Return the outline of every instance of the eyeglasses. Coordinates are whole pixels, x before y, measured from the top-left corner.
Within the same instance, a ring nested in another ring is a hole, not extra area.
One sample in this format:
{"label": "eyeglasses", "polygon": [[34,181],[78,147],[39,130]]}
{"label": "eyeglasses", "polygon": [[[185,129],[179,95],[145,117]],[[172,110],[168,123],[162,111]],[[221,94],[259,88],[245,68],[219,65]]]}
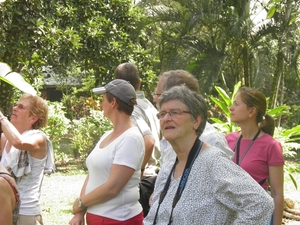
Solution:
{"label": "eyeglasses", "polygon": [[172,118],[175,118],[183,114],[183,113],[192,114],[190,111],[187,111],[179,109],[173,109],[168,112],[164,111],[162,111],[160,112],[156,115],[158,119],[162,119],[167,115],[165,114],[170,114],[168,115]]}
{"label": "eyeglasses", "polygon": [[14,106],[14,107],[20,110],[25,110],[28,108],[26,107],[22,104],[17,104],[15,105]]}
{"label": "eyeglasses", "polygon": [[154,97],[158,97],[162,95],[155,92],[153,92],[152,95]]}
{"label": "eyeglasses", "polygon": [[27,110],[32,114],[33,114],[31,110],[30,111],[29,107],[24,106],[23,104],[17,103],[18,104],[14,105],[14,108],[18,108],[16,109],[20,110],[24,111],[22,110]]}

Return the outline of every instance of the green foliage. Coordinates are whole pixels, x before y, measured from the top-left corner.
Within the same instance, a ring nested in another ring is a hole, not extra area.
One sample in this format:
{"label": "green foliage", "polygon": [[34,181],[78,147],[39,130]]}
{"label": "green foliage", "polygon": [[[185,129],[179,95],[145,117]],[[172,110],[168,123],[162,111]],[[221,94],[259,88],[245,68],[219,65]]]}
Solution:
{"label": "green foliage", "polygon": [[293,158],[297,155],[296,150],[299,150],[300,148],[300,142],[299,144],[300,136],[300,125],[299,125],[290,129],[286,129],[281,127],[278,127],[275,129],[274,138],[279,141],[282,145],[283,149],[283,153],[285,157],[289,158]]}
{"label": "green foliage", "polygon": [[[50,1],[46,0],[36,1],[19,0],[21,1],[7,0],[0,4],[0,19],[1,23],[0,32],[0,61],[9,63],[13,71],[22,72],[26,81],[32,83],[43,74],[43,66],[50,67],[57,76],[60,83],[70,76],[76,77],[84,87],[82,91],[90,90],[96,86],[105,84],[113,79],[113,70],[119,64],[126,61],[138,62],[138,66],[142,73],[142,78],[145,82],[144,91],[151,93],[149,80],[153,80],[153,65],[156,57],[150,54],[145,44],[150,37],[143,30],[145,25],[144,12],[140,7],[133,7],[131,0],[98,0],[92,1],[84,0],[76,1],[68,0],[64,1],[56,0]],[[12,89],[4,89],[0,81],[0,88],[1,96],[7,96],[0,99],[6,110],[6,102],[11,102],[11,97],[7,92],[12,92]],[[64,86],[64,93],[69,94],[69,86]]]}
{"label": "green foliage", "polygon": [[[271,0],[263,2],[258,0],[246,1],[190,0],[184,1],[180,0],[168,1],[143,0],[138,4],[148,10],[150,24],[146,27],[152,40],[147,43],[153,54],[158,55],[159,59],[157,66],[161,72],[171,69],[185,69],[192,73],[198,79],[201,91],[209,95],[214,95],[214,86],[219,86],[226,90],[232,88],[239,80],[244,85],[263,90],[270,98],[269,102],[272,108],[279,105],[287,104],[292,98],[298,104],[299,88],[299,16],[300,10],[298,0],[285,1],[279,0]],[[260,12],[269,11],[268,18]]]}
{"label": "green foliage", "polygon": [[77,96],[75,91],[74,95],[69,94],[65,94],[63,97],[62,101],[64,106],[65,106],[66,117],[71,120],[78,120],[81,118],[85,117],[90,116],[91,112],[91,110],[95,109],[99,109],[99,102],[91,97]]}
{"label": "green foliage", "polygon": [[[67,107],[62,104],[64,103],[54,102],[48,102],[49,108],[49,113],[48,126],[44,128],[44,131],[52,142],[54,150],[56,163],[67,163],[71,154],[76,158],[80,157],[85,159],[104,132],[112,127],[110,123],[103,115],[102,111],[97,111],[92,108],[99,108],[99,102],[90,97],[86,98],[82,97],[77,99],[75,95],[72,99],[72,104]],[[65,115],[68,113],[72,113],[73,118],[71,120]]]}
{"label": "green foliage", "polygon": [[221,98],[211,97],[211,100],[220,108],[226,119],[226,122],[224,122],[219,119],[214,117],[210,118],[213,122],[215,122],[214,126],[218,128],[222,133],[227,134],[231,132],[235,131],[239,128],[235,124],[231,123],[230,119],[230,115],[229,108],[231,106],[234,99],[237,93],[237,92],[241,85],[241,82],[238,82],[234,87],[234,89],[231,97],[220,87],[215,87]]}
{"label": "green foliage", "polygon": [[68,134],[68,130],[70,126],[70,120],[65,117],[65,113],[64,112],[65,108],[63,107],[62,103],[54,102],[48,102],[49,109],[49,113],[48,124],[44,129],[44,131],[52,142],[53,147],[54,151],[55,161],[61,161],[65,159],[66,154],[62,151],[61,147],[61,143],[64,137]]}
{"label": "green foliage", "polygon": [[[275,129],[274,138],[280,142],[282,146],[283,150],[283,154],[285,158],[289,159],[296,158],[297,156],[297,150],[299,153],[300,145],[300,125],[299,125],[290,129],[286,129],[281,127],[278,127]],[[296,189],[298,188],[298,184],[296,180],[294,178],[292,174],[292,173],[300,171],[300,168],[298,167],[293,166],[293,164],[286,164],[284,168],[284,171],[288,174]]]}
{"label": "green foliage", "polygon": [[288,113],[286,115],[281,117],[281,120],[282,126],[287,127],[292,127],[297,125],[300,124],[300,106],[298,105],[290,105]]}
{"label": "green foliage", "polygon": [[90,115],[82,118],[78,120],[73,120],[72,126],[70,130],[71,142],[71,148],[73,152],[75,158],[80,157],[83,161],[93,149],[98,141],[105,131],[112,129],[112,125],[103,115],[102,111],[91,110]]}

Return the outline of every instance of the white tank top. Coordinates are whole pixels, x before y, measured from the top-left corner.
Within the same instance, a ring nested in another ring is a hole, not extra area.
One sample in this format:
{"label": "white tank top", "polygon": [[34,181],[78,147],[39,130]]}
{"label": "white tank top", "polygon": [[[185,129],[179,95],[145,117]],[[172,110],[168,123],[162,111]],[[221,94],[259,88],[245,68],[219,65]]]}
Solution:
{"label": "white tank top", "polygon": [[[21,203],[19,213],[21,215],[25,215],[32,216],[41,214],[41,208],[39,199],[41,194],[41,188],[44,174],[44,170],[47,160],[47,156],[43,159],[39,159],[35,158],[28,154],[29,159],[30,158],[29,162],[31,162],[31,172],[21,177],[16,179],[19,191]],[[16,158],[7,155],[11,154],[15,154],[17,153],[10,151],[8,154],[6,150],[8,141],[6,141],[2,155],[1,162],[2,163],[6,164],[8,160],[10,164],[11,158]],[[48,151],[49,153],[49,148]]]}
{"label": "white tank top", "polygon": [[37,215],[41,214],[41,209],[39,199],[40,199],[42,182],[44,174],[44,168],[46,163],[47,155],[44,159],[40,159],[34,158],[29,155],[31,159],[32,164],[31,169],[31,173],[27,174],[27,175],[17,179],[17,183],[19,190],[20,195],[21,203],[19,214],[24,215]]}

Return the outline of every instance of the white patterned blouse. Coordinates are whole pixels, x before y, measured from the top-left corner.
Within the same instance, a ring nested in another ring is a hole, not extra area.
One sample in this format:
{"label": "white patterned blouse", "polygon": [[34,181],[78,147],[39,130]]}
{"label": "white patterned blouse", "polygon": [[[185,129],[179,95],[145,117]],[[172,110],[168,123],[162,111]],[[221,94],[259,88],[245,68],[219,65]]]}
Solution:
{"label": "white patterned blouse", "polygon": [[[209,147],[201,151],[194,163],[181,197],[173,211],[172,225],[242,225],[269,225],[274,207],[273,200],[261,186],[246,172],[230,160],[223,151],[210,145]],[[158,206],[159,196],[164,187],[174,162],[168,162],[159,173],[156,182],[154,191],[153,202],[148,215],[144,220],[144,225],[152,225]],[[173,199],[178,187],[181,177],[175,180],[172,175],[171,182],[167,193],[159,209],[156,221],[156,225],[168,225]]]}

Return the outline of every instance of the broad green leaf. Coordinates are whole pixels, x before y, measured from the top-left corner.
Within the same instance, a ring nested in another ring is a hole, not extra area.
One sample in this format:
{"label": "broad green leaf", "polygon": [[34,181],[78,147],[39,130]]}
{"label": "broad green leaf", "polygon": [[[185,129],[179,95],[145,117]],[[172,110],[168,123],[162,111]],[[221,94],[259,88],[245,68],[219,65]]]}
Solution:
{"label": "broad green leaf", "polygon": [[290,20],[289,25],[290,25],[294,23],[297,19],[297,17],[294,17]]}
{"label": "broad green leaf", "polygon": [[211,97],[212,101],[217,104],[226,115],[228,118],[229,116],[229,111],[228,107],[225,103],[218,99],[214,97]]}
{"label": "broad green leaf", "polygon": [[2,80],[7,83],[13,86],[14,86],[14,84],[8,80],[1,76],[0,75],[0,80]]}
{"label": "broad green leaf", "polygon": [[269,10],[267,14],[267,19],[269,19],[273,17],[276,11],[276,8],[274,4]]}
{"label": "broad green leaf", "polygon": [[213,117],[214,118],[209,118],[214,122],[220,124],[224,124],[224,122],[217,118]]}
{"label": "broad green leaf", "polygon": [[4,63],[0,63],[0,79],[17,88],[26,93],[33,94],[31,95],[36,95],[36,91],[30,84],[26,82],[20,74],[15,72],[9,72],[11,71],[10,67],[6,64]]}
{"label": "broad green leaf", "polygon": [[215,88],[219,94],[225,102],[227,106],[230,106],[231,105],[231,101],[228,95],[227,94],[221,87],[215,86]]}
{"label": "broad green leaf", "polygon": [[11,72],[11,68],[5,63],[0,62],[0,76],[4,76],[10,72]]}
{"label": "broad green leaf", "polygon": [[239,82],[235,84],[231,99],[231,104],[234,100],[234,98],[235,98],[237,93],[241,86],[241,81],[239,81]]}
{"label": "broad green leaf", "polygon": [[286,136],[299,135],[300,135],[300,125],[296,126],[283,132],[282,135]]}
{"label": "broad green leaf", "polygon": [[296,181],[291,173],[289,173],[289,177],[290,177],[297,191],[298,188],[297,181]]}
{"label": "broad green leaf", "polygon": [[286,114],[286,109],[287,111],[289,107],[285,105],[277,107],[276,108],[268,110],[267,113],[274,117],[276,117]]}

